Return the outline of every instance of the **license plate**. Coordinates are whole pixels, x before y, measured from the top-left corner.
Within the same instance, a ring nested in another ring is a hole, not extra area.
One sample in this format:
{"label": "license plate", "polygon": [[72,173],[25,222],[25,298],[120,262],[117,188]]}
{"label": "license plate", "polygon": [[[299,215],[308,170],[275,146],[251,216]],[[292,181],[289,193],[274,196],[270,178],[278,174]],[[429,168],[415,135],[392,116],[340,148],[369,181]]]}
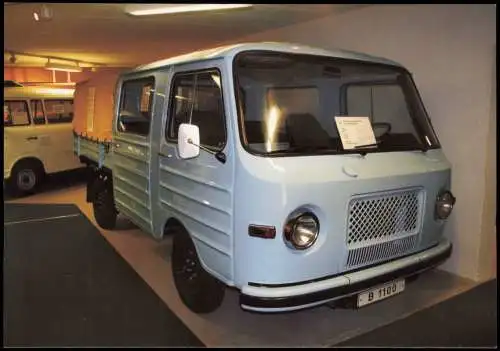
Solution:
{"label": "license plate", "polygon": [[405,287],[405,281],[406,280],[402,279],[385,284],[366,291],[359,294],[358,295],[357,307],[362,307],[378,301],[382,300],[400,293],[404,291]]}

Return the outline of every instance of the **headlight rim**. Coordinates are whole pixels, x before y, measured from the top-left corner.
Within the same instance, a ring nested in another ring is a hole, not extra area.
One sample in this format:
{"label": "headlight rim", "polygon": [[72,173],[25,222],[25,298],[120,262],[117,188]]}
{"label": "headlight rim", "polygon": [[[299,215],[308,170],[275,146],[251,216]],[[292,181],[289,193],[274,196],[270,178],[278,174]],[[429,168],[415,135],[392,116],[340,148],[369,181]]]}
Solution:
{"label": "headlight rim", "polygon": [[[456,198],[450,190],[444,190],[440,191],[436,198],[435,205],[435,218],[438,220],[444,220],[448,219],[452,212],[453,212],[454,206],[456,202]],[[448,215],[444,216],[443,217],[440,213],[440,207],[443,203],[448,204],[451,206]],[[450,201],[446,201],[445,198],[446,195],[449,195]]]}
{"label": "headlight rim", "polygon": [[[283,237],[286,244],[290,247],[296,250],[303,251],[308,249],[316,243],[320,233],[321,228],[320,227],[320,222],[317,216],[311,211],[303,211],[292,217],[287,220],[285,224],[284,233]],[[317,229],[313,240],[312,240],[305,246],[300,246],[296,244],[292,238],[298,224],[299,219],[305,216],[310,216],[314,221],[316,225]]]}

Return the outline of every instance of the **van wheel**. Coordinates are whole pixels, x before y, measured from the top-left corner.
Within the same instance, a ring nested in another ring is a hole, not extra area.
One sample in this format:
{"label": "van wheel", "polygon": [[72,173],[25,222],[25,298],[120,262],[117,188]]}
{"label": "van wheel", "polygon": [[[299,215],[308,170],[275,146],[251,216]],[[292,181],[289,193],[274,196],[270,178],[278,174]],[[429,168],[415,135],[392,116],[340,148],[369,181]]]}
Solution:
{"label": "van wheel", "polygon": [[107,230],[111,230],[115,228],[118,212],[115,207],[113,195],[110,188],[107,184],[95,185],[99,187],[96,190],[93,202],[93,207],[94,217],[98,225],[102,228]]}
{"label": "van wheel", "polygon": [[17,196],[21,196],[33,194],[38,188],[42,181],[44,174],[44,170],[42,165],[34,161],[27,160],[17,163],[13,168],[10,180],[10,189],[13,195]]}
{"label": "van wheel", "polygon": [[196,313],[209,313],[215,311],[222,303],[225,293],[225,285],[207,272],[202,266],[197,255],[194,244],[188,233],[182,228],[176,230],[173,241],[172,262],[172,271],[176,288],[184,304],[192,311]]}

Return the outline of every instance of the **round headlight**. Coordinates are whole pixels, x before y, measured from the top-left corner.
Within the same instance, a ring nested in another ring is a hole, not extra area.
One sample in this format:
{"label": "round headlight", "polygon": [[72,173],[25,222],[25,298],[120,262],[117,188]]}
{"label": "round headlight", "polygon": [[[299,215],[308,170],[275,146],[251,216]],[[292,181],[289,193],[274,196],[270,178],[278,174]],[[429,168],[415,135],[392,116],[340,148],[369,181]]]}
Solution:
{"label": "round headlight", "polygon": [[444,219],[448,218],[452,211],[456,200],[452,193],[448,191],[446,191],[438,195],[436,202],[436,217],[440,219]]}
{"label": "round headlight", "polygon": [[301,250],[308,248],[313,245],[317,238],[319,231],[319,223],[317,219],[314,215],[310,213],[306,213],[299,216],[289,222],[286,227],[285,234],[285,238],[292,244],[294,248]]}

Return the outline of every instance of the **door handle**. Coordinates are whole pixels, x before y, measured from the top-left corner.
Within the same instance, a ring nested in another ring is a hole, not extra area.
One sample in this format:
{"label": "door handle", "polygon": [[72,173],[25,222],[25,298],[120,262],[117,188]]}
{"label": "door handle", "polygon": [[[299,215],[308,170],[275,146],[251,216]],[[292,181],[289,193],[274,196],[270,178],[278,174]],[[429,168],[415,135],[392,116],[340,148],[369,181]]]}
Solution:
{"label": "door handle", "polygon": [[38,140],[38,137],[36,136],[29,136],[31,137],[27,137],[26,140],[30,141],[34,140]]}
{"label": "door handle", "polygon": [[358,177],[358,173],[357,170],[349,166],[345,165],[342,168],[343,173],[350,177],[354,178]]}

